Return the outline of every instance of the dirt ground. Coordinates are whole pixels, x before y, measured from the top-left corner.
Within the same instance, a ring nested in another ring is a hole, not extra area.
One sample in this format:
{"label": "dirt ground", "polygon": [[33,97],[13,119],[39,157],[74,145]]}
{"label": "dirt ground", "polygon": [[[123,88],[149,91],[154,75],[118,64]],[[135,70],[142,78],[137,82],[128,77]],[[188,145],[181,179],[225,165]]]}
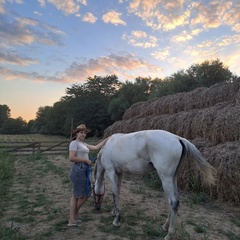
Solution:
{"label": "dirt ground", "polygon": [[[132,240],[163,239],[164,233],[160,227],[164,222],[166,218],[168,210],[168,206],[164,194],[160,191],[154,190],[146,186],[140,177],[125,176],[122,184],[120,200],[122,219],[122,223],[119,229],[111,226],[113,219],[111,215],[112,205],[113,207],[110,184],[106,178],[106,189],[101,211],[96,211],[93,206],[93,200],[92,196],[88,199],[87,203],[83,206],[80,212],[82,223],[80,227],[74,228],[67,227],[67,223],[69,211],[69,202],[71,194],[71,186],[68,176],[71,165],[65,156],[53,156],[51,157],[43,157],[39,159],[20,157],[16,161],[15,166],[16,172],[13,180],[13,184],[9,191],[9,199],[5,209],[4,215],[0,220],[0,224],[15,229],[26,239],[34,239],[38,240],[47,239],[54,239],[63,240],[78,239],[85,240],[96,239],[101,240],[105,239],[109,240],[126,239]],[[192,239],[197,240],[205,239],[212,240],[240,240],[240,209],[228,204],[222,204],[215,201],[209,201],[197,205],[192,203],[190,194],[180,192],[180,203],[177,222],[177,227],[176,240]]]}

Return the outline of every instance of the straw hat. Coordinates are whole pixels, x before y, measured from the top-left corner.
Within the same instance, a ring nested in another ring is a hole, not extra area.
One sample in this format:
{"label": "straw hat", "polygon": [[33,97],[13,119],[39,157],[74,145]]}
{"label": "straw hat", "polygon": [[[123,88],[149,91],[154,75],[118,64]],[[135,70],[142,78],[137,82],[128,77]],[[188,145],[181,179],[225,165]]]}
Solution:
{"label": "straw hat", "polygon": [[84,124],[80,124],[77,128],[73,130],[73,133],[76,133],[82,131],[86,131],[84,132],[89,133],[91,130],[85,127],[87,126]]}

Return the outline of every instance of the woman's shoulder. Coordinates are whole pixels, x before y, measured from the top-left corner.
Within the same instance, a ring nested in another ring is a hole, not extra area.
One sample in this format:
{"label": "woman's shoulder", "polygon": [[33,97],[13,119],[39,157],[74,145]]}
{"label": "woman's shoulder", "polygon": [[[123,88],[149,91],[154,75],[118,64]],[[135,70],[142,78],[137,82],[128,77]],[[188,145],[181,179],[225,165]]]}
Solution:
{"label": "woman's shoulder", "polygon": [[84,142],[79,141],[75,140],[74,140],[69,144],[72,146],[84,146],[82,145],[86,146],[88,145]]}
{"label": "woman's shoulder", "polygon": [[69,146],[77,146],[78,144],[76,140],[74,140],[70,142]]}

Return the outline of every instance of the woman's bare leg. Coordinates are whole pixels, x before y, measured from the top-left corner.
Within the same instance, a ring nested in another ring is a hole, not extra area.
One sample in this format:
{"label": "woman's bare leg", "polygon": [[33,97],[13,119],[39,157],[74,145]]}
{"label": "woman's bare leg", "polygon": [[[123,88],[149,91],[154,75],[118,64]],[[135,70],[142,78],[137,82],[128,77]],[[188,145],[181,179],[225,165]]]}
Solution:
{"label": "woman's bare leg", "polygon": [[70,202],[70,211],[69,224],[75,224],[77,221],[78,213],[82,205],[86,202],[87,198],[86,196],[85,196],[81,198],[76,198],[75,195],[72,195]]}

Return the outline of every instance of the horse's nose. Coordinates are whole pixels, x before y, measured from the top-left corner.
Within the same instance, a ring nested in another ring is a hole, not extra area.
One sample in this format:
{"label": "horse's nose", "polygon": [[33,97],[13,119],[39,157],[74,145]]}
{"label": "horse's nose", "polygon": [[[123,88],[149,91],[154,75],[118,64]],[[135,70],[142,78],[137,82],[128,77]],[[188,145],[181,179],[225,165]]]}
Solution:
{"label": "horse's nose", "polygon": [[100,209],[101,211],[101,203],[95,203],[95,209],[99,211]]}

